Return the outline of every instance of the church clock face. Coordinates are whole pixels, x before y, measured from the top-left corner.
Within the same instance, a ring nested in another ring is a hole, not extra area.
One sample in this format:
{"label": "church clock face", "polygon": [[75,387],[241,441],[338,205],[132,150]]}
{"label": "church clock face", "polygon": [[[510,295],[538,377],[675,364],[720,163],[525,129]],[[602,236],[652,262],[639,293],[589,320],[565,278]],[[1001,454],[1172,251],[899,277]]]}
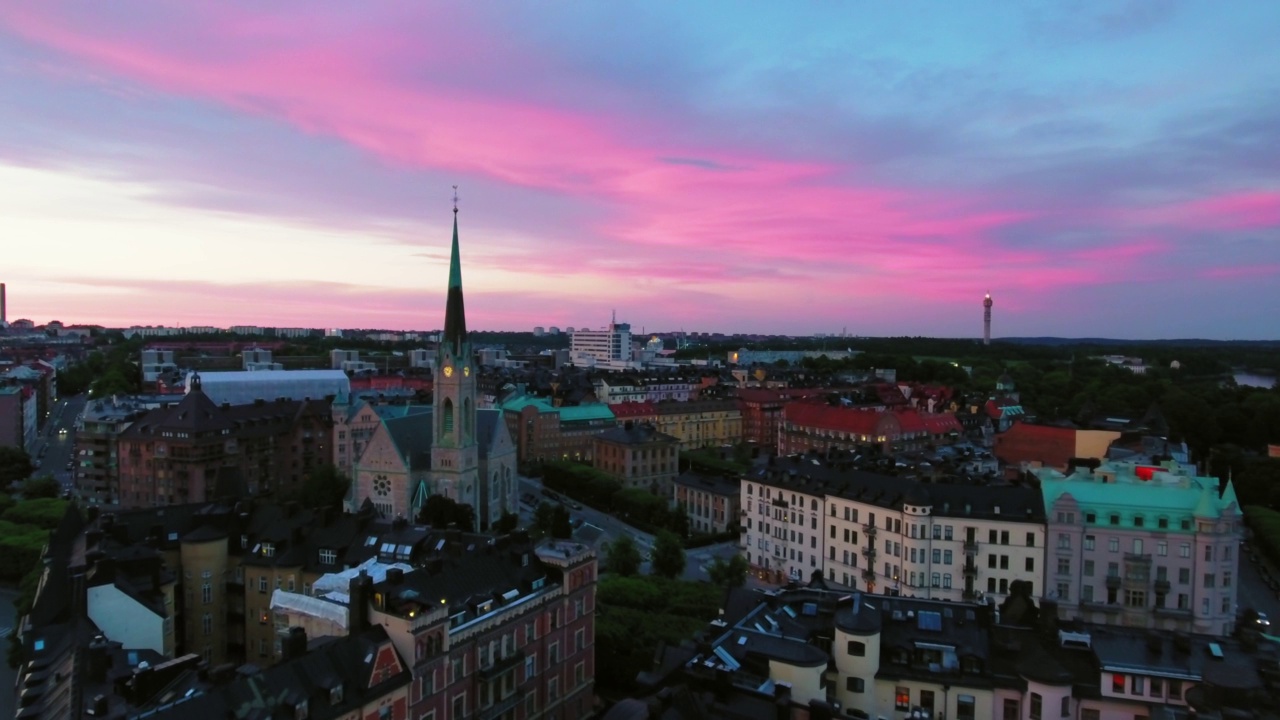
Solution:
{"label": "church clock face", "polygon": [[447,364],[443,369],[445,377],[452,377],[453,373],[453,367]]}

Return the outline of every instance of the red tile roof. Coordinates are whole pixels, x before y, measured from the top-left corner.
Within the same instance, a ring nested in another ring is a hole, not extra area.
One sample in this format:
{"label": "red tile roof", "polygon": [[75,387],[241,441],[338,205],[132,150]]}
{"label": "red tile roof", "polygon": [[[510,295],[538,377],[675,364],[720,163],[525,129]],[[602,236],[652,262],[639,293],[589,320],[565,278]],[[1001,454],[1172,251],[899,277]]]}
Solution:
{"label": "red tile roof", "polygon": [[824,402],[796,401],[785,406],[783,410],[784,421],[803,426],[854,433],[861,435],[878,435],[883,414],[874,410],[833,406]]}
{"label": "red tile roof", "polygon": [[653,403],[646,401],[641,402],[631,401],[621,403],[613,404],[609,407],[617,418],[647,417],[656,415],[656,409]]}

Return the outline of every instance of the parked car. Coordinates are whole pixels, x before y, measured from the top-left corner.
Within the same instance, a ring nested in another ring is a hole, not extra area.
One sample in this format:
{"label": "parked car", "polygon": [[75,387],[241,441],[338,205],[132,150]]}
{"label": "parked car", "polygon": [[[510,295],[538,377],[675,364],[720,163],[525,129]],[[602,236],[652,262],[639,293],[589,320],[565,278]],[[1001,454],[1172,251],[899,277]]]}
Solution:
{"label": "parked car", "polygon": [[1255,620],[1255,624],[1264,631],[1270,627],[1270,622],[1266,613],[1262,612],[1258,612]]}

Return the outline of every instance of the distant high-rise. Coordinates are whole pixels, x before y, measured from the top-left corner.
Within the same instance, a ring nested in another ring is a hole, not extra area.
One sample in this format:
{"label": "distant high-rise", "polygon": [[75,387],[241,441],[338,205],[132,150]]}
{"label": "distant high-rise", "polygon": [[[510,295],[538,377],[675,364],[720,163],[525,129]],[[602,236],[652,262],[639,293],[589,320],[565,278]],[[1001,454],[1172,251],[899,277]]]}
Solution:
{"label": "distant high-rise", "polygon": [[991,311],[993,303],[990,293],[988,292],[985,297],[983,304],[984,308],[984,345],[989,345],[991,338]]}
{"label": "distant high-rise", "polygon": [[3,326],[7,321],[6,297],[5,292],[5,284],[0,282],[0,326]]}

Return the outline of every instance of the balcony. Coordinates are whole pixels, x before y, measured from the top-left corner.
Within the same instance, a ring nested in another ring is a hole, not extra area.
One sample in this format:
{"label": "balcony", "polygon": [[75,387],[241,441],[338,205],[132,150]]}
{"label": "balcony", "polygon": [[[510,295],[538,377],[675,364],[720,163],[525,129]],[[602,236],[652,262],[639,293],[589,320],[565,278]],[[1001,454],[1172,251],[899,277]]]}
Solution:
{"label": "balcony", "polygon": [[1171,583],[1166,579],[1155,580],[1154,587],[1155,593],[1162,593],[1166,594],[1170,592],[1171,588]]}
{"label": "balcony", "polygon": [[868,569],[863,571],[861,576],[864,582],[870,583],[875,582],[876,578],[876,573],[872,570]]}
{"label": "balcony", "polygon": [[963,571],[964,575],[969,576],[976,576],[978,571],[978,566],[974,563],[970,562],[966,562],[963,566]]}
{"label": "balcony", "polygon": [[1189,608],[1185,609],[1162,607],[1157,607],[1152,610],[1153,614],[1157,617],[1190,620],[1192,617],[1192,612]]}
{"label": "balcony", "polygon": [[978,542],[974,539],[966,539],[963,543],[963,549],[966,554],[975,554],[978,550]]}
{"label": "balcony", "polygon": [[869,560],[874,561],[877,555],[877,550],[873,547],[864,547],[861,554]]}
{"label": "balcony", "polygon": [[496,659],[487,666],[480,669],[479,673],[481,680],[488,681],[500,675],[507,670],[517,666],[523,662],[525,656],[523,651],[515,651],[502,658]]}
{"label": "balcony", "polygon": [[1122,580],[1119,576],[1113,575],[1108,575],[1105,580],[1105,585],[1108,589],[1117,590],[1121,587]]}
{"label": "balcony", "polygon": [[1111,604],[1096,600],[1094,601],[1081,601],[1081,607],[1087,610],[1097,612],[1102,612],[1110,614],[1117,614],[1121,612],[1123,608],[1118,604]]}
{"label": "balcony", "polygon": [[873,538],[876,537],[878,531],[875,525],[869,524],[864,524],[863,529],[864,533]]}

